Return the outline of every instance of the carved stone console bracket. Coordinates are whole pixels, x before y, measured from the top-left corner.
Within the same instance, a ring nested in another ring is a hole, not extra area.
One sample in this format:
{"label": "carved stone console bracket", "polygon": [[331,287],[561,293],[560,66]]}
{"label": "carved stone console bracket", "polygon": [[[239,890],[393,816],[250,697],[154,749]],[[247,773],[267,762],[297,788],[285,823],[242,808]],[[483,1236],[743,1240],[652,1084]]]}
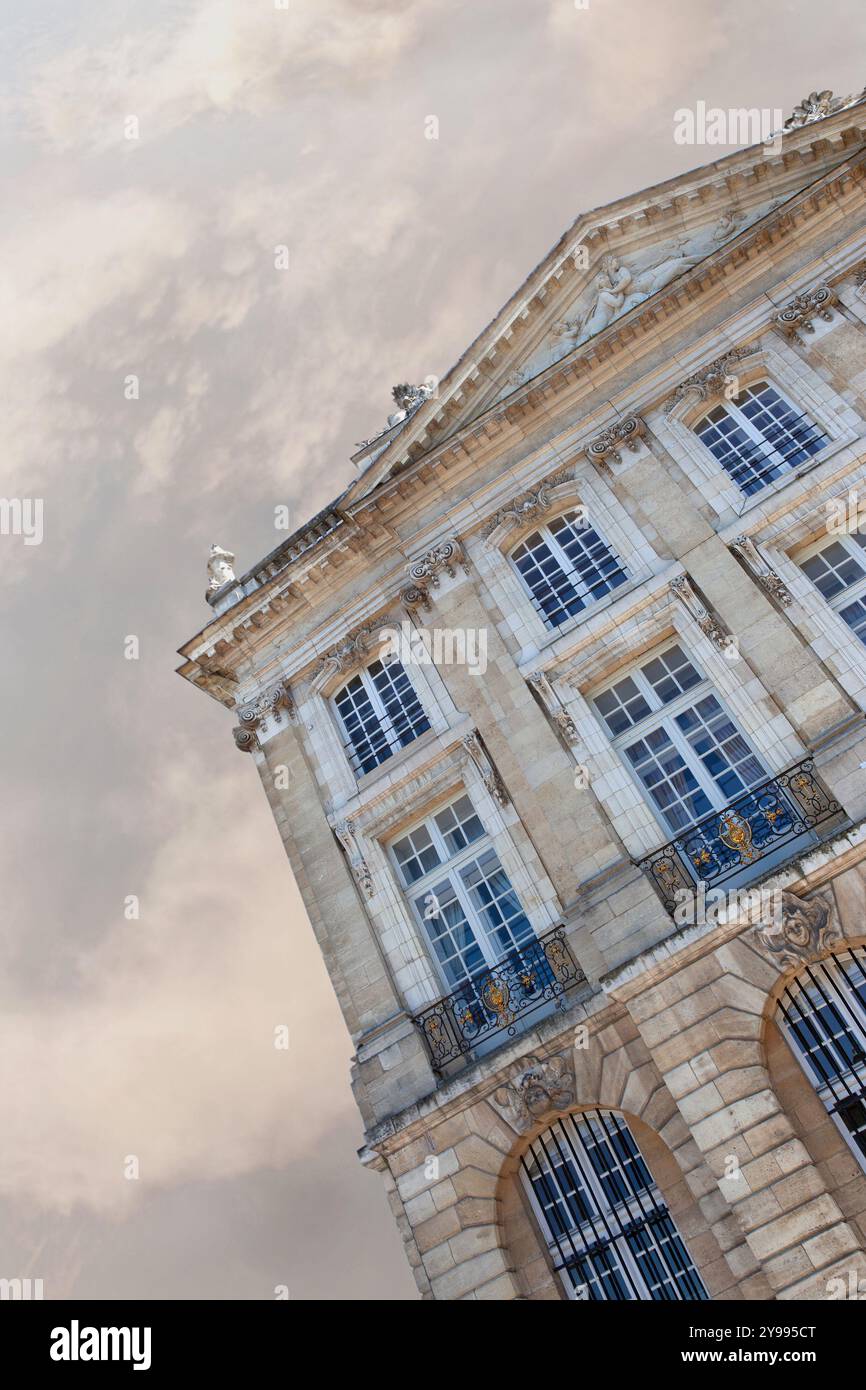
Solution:
{"label": "carved stone console bracket", "polygon": [[322,657],[316,670],[314,678],[316,682],[349,669],[363,662],[369,650],[374,633],[378,630],[378,626],[369,625],[353,629],[345,638]]}
{"label": "carved stone console bracket", "polygon": [[537,693],[552,721],[560,731],[568,744],[573,745],[579,741],[579,733],[572,717],[562,704],[558,695],[546,673],[539,670],[528,675],[528,683]]}
{"label": "carved stone console bracket", "polygon": [[279,680],[252,700],[238,707],[237,713],[240,723],[233,731],[236,746],[242,751],[251,752],[260,746],[258,731],[267,718],[272,717],[276,723],[280,723],[285,712],[291,718],[295,717],[295,706],[287,682]]}
{"label": "carved stone console bracket", "polygon": [[453,578],[459,565],[467,575],[469,570],[463,550],[459,542],[454,538],[428,550],[422,557],[408,565],[407,571],[410,584],[399,593],[400,600],[407,608],[420,607],[427,609],[431,607],[430,590],[439,587],[442,572]]}
{"label": "carved stone console bracket", "polygon": [[665,413],[669,416],[679,403],[691,394],[700,401],[709,401],[722,394],[735,376],[738,363],[758,351],[758,344],[753,344],[737,348],[714,360],[685,379],[675,390],[668,402]]}
{"label": "carved stone console bracket", "polygon": [[510,799],[507,791],[483,744],[477,731],[473,731],[462,738],[461,743],[480,774],[485,788],[498,804],[503,807],[510,805]]}
{"label": "carved stone console bracket", "polygon": [[686,575],[680,575],[670,581],[670,589],[696,621],[700,629],[713,643],[718,649],[724,652],[728,651],[733,638],[723,625],[718,617],[710,611],[695,591]]}
{"label": "carved stone console bracket", "polygon": [[825,283],[812,290],[798,296],[773,318],[774,325],[788,337],[801,346],[807,346],[801,333],[811,334],[815,331],[813,321],[817,316],[829,322],[833,320],[832,306],[838,302],[838,297],[834,290]]}
{"label": "carved stone console bracket", "polygon": [[551,491],[557,486],[573,479],[573,468],[566,468],[546,479],[533,490],[521,494],[506,506],[498,510],[485,526],[483,532],[485,539],[489,538],[504,521],[518,522],[540,518],[552,505]]}
{"label": "carved stone console bracket", "polygon": [[351,869],[357,883],[365,897],[372,898],[374,894],[374,884],[371,872],[360,846],[355,826],[350,820],[336,822],[333,829],[346,854]]}
{"label": "carved stone console bracket", "polygon": [[623,447],[632,452],[639,452],[639,442],[646,433],[646,425],[642,418],[635,415],[628,415],[603,431],[591,440],[585,449],[586,456],[607,475],[613,476],[610,461],[621,464]]}
{"label": "carved stone console bracket", "polygon": [[732,543],[732,547],[743,559],[747,567],[761,587],[782,607],[788,607],[793,601],[792,594],[776,571],[766,561],[753,540],[745,535],[740,535]]}

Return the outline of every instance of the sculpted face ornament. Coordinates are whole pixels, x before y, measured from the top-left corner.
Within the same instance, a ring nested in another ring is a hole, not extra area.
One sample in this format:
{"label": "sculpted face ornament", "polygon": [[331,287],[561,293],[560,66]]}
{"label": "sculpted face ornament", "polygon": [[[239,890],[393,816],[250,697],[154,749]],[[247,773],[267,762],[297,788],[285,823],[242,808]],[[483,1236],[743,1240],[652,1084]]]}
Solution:
{"label": "sculpted face ornament", "polygon": [[574,1103],[574,1085],[569,1075],[566,1060],[560,1055],[547,1059],[528,1057],[511,1080],[493,1093],[493,1100],[519,1129],[526,1129],[551,1110],[568,1110]]}
{"label": "sculpted face ornament", "polygon": [[781,911],[774,914],[772,922],[759,924],[755,930],[756,940],[784,969],[798,966],[825,953],[834,945],[841,941],[841,933],[832,918],[830,904],[819,897],[804,900],[783,889],[781,893]]}

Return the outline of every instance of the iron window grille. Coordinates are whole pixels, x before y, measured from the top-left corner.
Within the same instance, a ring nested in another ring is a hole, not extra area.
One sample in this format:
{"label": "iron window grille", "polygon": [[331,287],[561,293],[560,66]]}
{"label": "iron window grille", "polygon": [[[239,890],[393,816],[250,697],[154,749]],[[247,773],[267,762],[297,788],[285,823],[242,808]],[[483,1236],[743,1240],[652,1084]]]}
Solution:
{"label": "iron window grille", "polygon": [[866,534],[854,532],[843,534],[813,550],[798,561],[800,567],[828,603],[839,615],[860,641],[866,645]]}
{"label": "iron window grille", "polygon": [[555,629],[627,581],[628,573],[616,553],[578,511],[572,510],[555,519],[529,536],[511,552],[511,558],[529,594],[535,608],[548,628]]}
{"label": "iron window grille", "polygon": [[711,410],[694,428],[697,435],[745,495],[751,496],[781,476],[804,465],[828,443],[827,435],[804,414],[800,413],[774,386],[764,381],[746,388],[732,400]]}
{"label": "iron window grille", "polygon": [[777,1018],[782,1029],[822,1102],[862,1167],[866,1170],[866,948],[859,946],[806,967],[784,991],[780,999]]}
{"label": "iron window grille", "polygon": [[565,1011],[567,992],[586,981],[586,976],[573,957],[563,927],[558,927],[511,950],[493,966],[477,972],[460,987],[421,1011],[413,1020],[425,1041],[434,1072],[442,1073],[448,1066],[489,1043],[515,1035],[524,1018],[547,1005]]}
{"label": "iron window grille", "polygon": [[625,1119],[614,1112],[597,1110],[589,1114],[563,1116],[532,1142],[521,1160],[522,1180],[544,1236],[549,1255],[570,1299],[586,1301],[681,1301],[708,1300],[708,1293]]}
{"label": "iron window grille", "polygon": [[354,676],[334,697],[334,704],[342,727],[347,737],[344,748],[357,777],[370,772],[432,727],[422,707],[404,667],[395,658],[387,661],[378,660]]}

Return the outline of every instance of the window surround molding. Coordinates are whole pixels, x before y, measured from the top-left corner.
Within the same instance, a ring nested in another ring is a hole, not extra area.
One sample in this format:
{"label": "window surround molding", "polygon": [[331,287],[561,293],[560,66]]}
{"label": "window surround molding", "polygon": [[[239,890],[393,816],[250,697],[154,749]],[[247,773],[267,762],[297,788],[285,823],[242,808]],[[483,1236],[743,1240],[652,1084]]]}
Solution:
{"label": "window surround molding", "polygon": [[[605,479],[588,464],[578,474],[570,468],[527,493],[518,494],[510,505],[499,510],[482,531],[483,541],[474,560],[481,579],[497,599],[514,642],[518,644],[517,660],[521,665],[641,585],[657,571],[660,561]],[[589,523],[616,553],[627,573],[626,581],[556,629],[549,628],[539,614],[510,555],[531,534],[568,511],[583,508]]]}
{"label": "window surround molding", "polygon": [[337,692],[361,670],[377,660],[380,647],[378,635],[385,627],[397,627],[401,621],[413,621],[403,615],[389,615],[351,629],[341,641],[320,659],[303,692],[297,694],[297,719],[305,731],[309,749],[327,805],[333,808],[345,807],[382,778],[388,779],[396,770],[396,764],[406,762],[426,744],[447,733],[460,716],[436,666],[414,662],[405,669],[431,728],[367,773],[356,776],[345,747],[345,736],[333,701]]}
{"label": "window surround molding", "polygon": [[[470,721],[463,722],[446,748],[436,748],[424,767],[394,786],[382,787],[375,799],[350,811],[328,816],[335,831],[348,820],[351,843],[344,845],[369,918],[399,996],[408,1012],[414,1014],[443,996],[443,986],[426,941],[399,880],[388,849],[392,841],[464,793],[468,794],[535,933],[539,936],[562,920],[563,908],[513,805],[499,802],[489,774],[478,760],[496,771]],[[368,875],[372,889],[369,893],[362,882]]]}
{"label": "window surround molding", "polygon": [[632,667],[650,659],[654,651],[677,642],[697,665],[771,776],[805,755],[805,750],[785,714],[775,708],[767,691],[742,657],[731,661],[701,627],[697,618],[669,582],[684,573],[679,566],[676,575],[668,573],[654,594],[652,605],[642,611],[639,622],[619,625],[591,650],[583,649],[568,664],[546,674],[557,681],[564,708],[578,734],[572,749],[576,764],[586,768],[588,786],[582,794],[594,793],[632,858],[643,857],[671,837],[625,766],[592,704],[592,695],[628,674]]}
{"label": "window surround molding", "polygon": [[[762,559],[779,579],[790,600],[784,610],[787,618],[856,704],[866,712],[866,648],[803,572],[798,562],[822,543],[828,543],[834,538],[826,529],[826,513],[823,502],[817,502],[812,488],[790,508],[771,521],[744,534],[743,538],[759,549]],[[822,486],[822,494],[829,498],[848,489],[858,489],[866,502],[866,459],[855,457],[855,461],[832,480],[836,487]],[[723,536],[728,544],[737,550],[736,538]]]}
{"label": "window surround molding", "polygon": [[[788,487],[795,479],[819,467],[860,436],[866,426],[854,410],[833,390],[781,333],[743,349],[716,360],[705,371],[711,374],[711,387],[687,389],[690,378],[676,391],[666,410],[658,409],[649,420],[651,431],[721,517],[728,511],[738,517],[767,502],[768,498]],[[799,412],[805,414],[827,437],[828,443],[802,466],[767,484],[751,496],[746,496],[695,433],[695,427],[712,408],[724,403],[725,376],[735,375],[740,390],[765,380]]]}

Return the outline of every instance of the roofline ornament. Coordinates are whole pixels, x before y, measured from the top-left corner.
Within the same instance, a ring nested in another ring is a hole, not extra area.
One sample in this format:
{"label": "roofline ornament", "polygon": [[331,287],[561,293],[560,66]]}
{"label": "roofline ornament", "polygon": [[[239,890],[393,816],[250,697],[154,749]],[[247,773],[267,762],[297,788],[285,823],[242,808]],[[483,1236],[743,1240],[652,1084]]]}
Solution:
{"label": "roofline ornament", "polygon": [[800,346],[807,346],[800,331],[810,334],[814,333],[813,319],[817,316],[827,321],[833,321],[832,306],[838,302],[838,297],[835,291],[825,283],[796,297],[774,318],[774,325]]}
{"label": "roofline ornament", "polygon": [[787,131],[796,129],[841,111],[859,102],[866,94],[866,87],[861,93],[843,98],[834,98],[832,90],[813,91],[796,106],[791,115],[784,123],[783,129]]}
{"label": "roofline ornament", "polygon": [[788,607],[793,601],[792,594],[777,572],[767,562],[752,539],[746,535],[739,535],[732,543],[732,547],[743,559],[747,567],[761,587],[782,607]]}
{"label": "roofline ornament", "polygon": [[723,393],[726,387],[732,384],[735,378],[734,368],[738,362],[759,351],[759,344],[752,344],[736,348],[715,359],[685,379],[674,391],[664,412],[668,417],[680,402],[693,393],[698,400],[708,401]]}
{"label": "roofline ornament", "polygon": [[520,494],[511,502],[496,512],[483,529],[483,535],[486,540],[507,520],[515,522],[529,520],[544,514],[553,503],[552,490],[563,483],[573,480],[573,469],[569,467],[560,471],[544,481],[534,489]]}

